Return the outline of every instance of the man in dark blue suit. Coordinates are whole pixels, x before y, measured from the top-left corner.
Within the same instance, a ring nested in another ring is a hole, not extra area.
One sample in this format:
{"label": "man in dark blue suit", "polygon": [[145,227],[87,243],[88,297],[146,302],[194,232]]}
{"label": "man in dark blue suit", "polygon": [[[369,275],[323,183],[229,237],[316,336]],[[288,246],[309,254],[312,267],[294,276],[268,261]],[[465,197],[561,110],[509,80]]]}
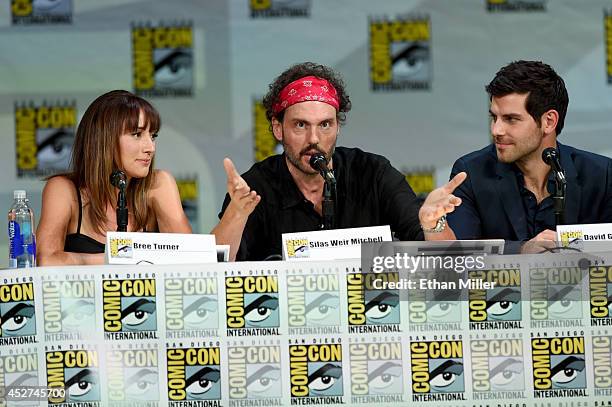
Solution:
{"label": "man in dark blue suit", "polygon": [[458,239],[481,239],[500,238],[516,241],[556,241],[554,205],[551,193],[554,189],[554,178],[550,167],[542,161],[542,150],[555,147],[567,179],[565,214],[565,224],[579,224],[612,222],[612,159],[563,145],[556,140],[562,130],[569,100],[563,79],[548,65],[533,61],[516,61],[500,69],[486,88],[490,98],[491,131],[493,144],[457,159],[453,167],[451,177],[462,171],[467,172],[469,178],[455,190],[455,196],[462,198],[462,204],[448,215],[448,221]]}

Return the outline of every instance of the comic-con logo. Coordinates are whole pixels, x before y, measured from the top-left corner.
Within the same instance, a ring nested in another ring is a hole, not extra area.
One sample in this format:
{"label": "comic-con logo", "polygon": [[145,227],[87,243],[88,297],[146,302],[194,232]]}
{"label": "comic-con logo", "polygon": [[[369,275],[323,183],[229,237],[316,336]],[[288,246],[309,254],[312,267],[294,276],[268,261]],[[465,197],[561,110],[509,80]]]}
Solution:
{"label": "comic-con logo", "polygon": [[226,311],[227,317],[226,322],[229,335],[233,335],[233,330],[250,328],[254,329],[252,333],[256,335],[261,334],[277,334],[280,322],[278,280],[277,276],[270,276],[261,275],[257,276],[234,276],[225,278],[226,292]]}
{"label": "comic-con logo", "polygon": [[340,322],[340,307],[339,284],[338,276],[330,274],[321,274],[301,275],[287,275],[288,317],[288,323],[290,327],[313,327],[338,326]]}
{"label": "comic-con logo", "polygon": [[482,270],[468,271],[469,279],[495,283],[494,288],[486,290],[481,288],[470,289],[468,293],[470,329],[498,329],[521,328],[522,315],[521,310],[521,282],[520,269],[515,268],[511,269],[489,270]]}
{"label": "comic-con logo", "polygon": [[553,397],[584,396],[586,387],[585,350],[584,337],[532,338],[531,343],[533,368],[534,397]]}
{"label": "comic-con logo", "polygon": [[[157,326],[156,303],[156,290],[155,279],[126,279],[124,280],[106,280],[102,281],[103,295],[103,322],[106,339],[136,339],[155,338]],[[135,335],[118,335],[122,333],[151,333],[151,336]]]}
{"label": "comic-con logo", "polygon": [[592,342],[593,346],[593,370],[594,378],[595,396],[609,396],[609,392],[612,387],[612,337],[608,336],[601,336],[593,336]]}
{"label": "comic-con logo", "polygon": [[[21,350],[13,351],[8,355],[0,356],[0,398],[0,405],[6,406],[4,398],[4,391],[9,388],[14,387],[21,388],[39,385],[38,378],[38,357],[36,349],[25,349]],[[22,406],[28,404],[16,402],[14,405]]]}
{"label": "comic-con logo", "polygon": [[464,400],[464,367],[462,342],[458,340],[445,341],[411,342],[410,347],[411,361],[412,391],[413,401],[433,401]]}
{"label": "comic-con logo", "polygon": [[166,329],[173,331],[211,329],[218,329],[219,319],[217,278],[198,277],[196,278],[167,278],[165,281],[165,303]]}
{"label": "comic-con logo", "polygon": [[266,110],[260,98],[252,98],[253,118],[253,135],[254,157],[256,162],[262,161],[267,158],[273,155],[282,153],[283,151],[282,144],[275,139],[270,129],[270,125],[266,116]]}
{"label": "comic-con logo", "polygon": [[417,196],[421,197],[425,197],[436,187],[435,176],[435,168],[430,168],[428,169],[403,169],[402,172],[404,175],[406,180],[413,190]]}
{"label": "comic-con logo", "polygon": [[308,345],[289,345],[290,373],[290,393],[292,398],[319,397],[325,397],[328,404],[335,403],[336,397],[343,396],[342,363],[342,348],[341,344],[312,344]]}
{"label": "comic-con logo", "polygon": [[387,343],[353,343],[349,345],[351,392],[352,396],[399,395],[403,393],[402,352],[401,342],[389,342]]}
{"label": "comic-con logo", "polygon": [[546,6],[547,0],[486,0],[486,10],[489,12],[539,12],[546,11]]}
{"label": "comic-con logo", "polygon": [[609,10],[604,12],[604,24],[605,36],[606,58],[606,66],[607,80],[608,84],[612,84],[612,11]]}
{"label": "comic-con logo", "polygon": [[230,399],[279,399],[282,395],[282,390],[280,352],[280,346],[250,346],[246,347],[240,346],[230,346],[228,349],[228,372],[229,394]]}
{"label": "comic-con logo", "polygon": [[589,272],[589,283],[590,305],[591,323],[593,326],[600,325],[612,325],[612,266],[603,265],[599,266],[590,267]]}
{"label": "comic-con logo", "polygon": [[[364,332],[398,331],[401,318],[399,303],[399,289],[384,289],[380,287],[386,287],[389,282],[398,283],[400,273],[390,272],[388,273],[350,273],[346,275],[347,287],[347,305],[349,328],[350,333]],[[380,325],[385,325],[385,329],[381,329]]]}
{"label": "comic-con logo", "polygon": [[[409,299],[408,306],[409,322],[413,328],[421,330],[435,330],[460,329],[459,324],[461,320],[461,289],[416,289],[409,291]],[[437,273],[433,272],[414,273],[410,278],[417,281],[423,277],[428,281],[432,281]]]}
{"label": "comic-con logo", "polygon": [[583,240],[583,232],[579,230],[575,230],[577,231],[562,231],[560,234],[560,240],[561,244],[563,247],[567,247],[571,245],[572,243],[576,241]]}
{"label": "comic-con logo", "polygon": [[582,295],[581,288],[582,272],[578,267],[556,267],[552,268],[537,268],[531,269],[529,274],[530,284],[530,311],[532,328],[556,327],[559,320],[565,320],[563,324],[569,320],[576,320],[576,325],[581,326],[582,310]]}
{"label": "comic-con logo", "polygon": [[197,347],[193,348],[171,348],[166,351],[167,365],[167,375],[168,401],[171,406],[176,402],[194,400],[220,400],[221,396],[220,353],[220,347]]}
{"label": "comic-con logo", "polygon": [[159,386],[158,353],[158,349],[129,349],[125,350],[117,349],[113,349],[106,352],[107,392],[110,401],[129,401],[137,405],[137,402],[144,401],[155,401],[159,400]]}
{"label": "comic-con logo", "polygon": [[15,103],[15,130],[17,177],[38,177],[68,170],[74,138],[76,121],[76,106],[75,102],[52,104],[44,103],[38,106],[32,102],[28,103]]}
{"label": "comic-con logo", "polygon": [[286,239],[287,253],[288,259],[303,258],[310,258],[310,244],[309,239]]}
{"label": "comic-con logo", "polygon": [[192,228],[193,233],[198,233],[199,226],[198,217],[198,187],[197,176],[189,177],[177,177],[176,180],[182,206]]}
{"label": "comic-con logo", "polygon": [[288,17],[310,17],[311,0],[249,0],[250,14],[252,18],[265,18]]}
{"label": "comic-con logo", "polygon": [[375,91],[388,91],[412,89],[430,89],[432,78],[431,43],[431,26],[429,17],[416,17],[414,18],[400,18],[391,21],[386,19],[370,19],[369,26],[370,56],[370,70],[371,88]]}
{"label": "comic-con logo", "polygon": [[110,238],[110,254],[112,258],[133,258],[133,240],[125,238]]}
{"label": "comic-con logo", "polygon": [[525,380],[524,375],[525,367],[523,355],[523,344],[521,339],[507,339],[485,340],[476,339],[470,342],[472,369],[472,385],[474,393],[474,398],[479,399],[482,393],[503,392],[509,398],[521,398],[525,396],[521,393],[525,388]]}
{"label": "comic-con logo", "polygon": [[72,22],[72,0],[11,0],[11,13],[13,25],[30,24],[60,24]]}
{"label": "comic-con logo", "polygon": [[75,333],[88,333],[95,329],[95,289],[93,280],[86,280],[82,281],[73,280],[69,281],[46,281],[42,282],[44,326],[46,334]]}
{"label": "comic-con logo", "polygon": [[0,345],[10,345],[35,342],[36,328],[35,306],[34,295],[34,284],[31,282],[0,285]]}
{"label": "comic-con logo", "polygon": [[131,29],[132,39],[133,84],[135,93],[142,96],[192,96],[194,84],[193,71],[193,28],[191,23],[186,23],[174,25],[167,25],[161,24],[153,27],[151,23],[133,23]]}
{"label": "comic-con logo", "polygon": [[96,350],[83,350],[52,350],[45,353],[46,362],[47,386],[51,388],[64,388],[65,392],[64,397],[49,397],[49,404],[72,403],[89,403],[86,405],[98,405],[101,399],[98,353]]}

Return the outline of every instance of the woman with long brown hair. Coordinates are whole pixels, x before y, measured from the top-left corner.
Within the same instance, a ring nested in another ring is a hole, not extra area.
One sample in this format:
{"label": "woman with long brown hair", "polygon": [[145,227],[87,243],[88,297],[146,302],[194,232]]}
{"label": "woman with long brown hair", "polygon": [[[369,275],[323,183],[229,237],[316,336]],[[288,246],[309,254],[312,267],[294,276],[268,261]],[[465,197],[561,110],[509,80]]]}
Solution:
{"label": "woman with long brown hair", "polygon": [[70,172],[52,177],[48,181],[43,191],[41,216],[37,232],[38,245],[37,258],[39,265],[81,264],[104,264],[104,243],[107,231],[117,230],[116,209],[117,190],[109,181],[114,170],[122,170],[127,177],[128,231],[156,231],[170,233],[191,233],[191,228],[182,208],[176,182],[168,172],[161,170],[154,170],[155,140],[161,124],[159,114],[149,102],[127,91],[115,90],[98,97],[87,109],[78,127],[73,148]]}

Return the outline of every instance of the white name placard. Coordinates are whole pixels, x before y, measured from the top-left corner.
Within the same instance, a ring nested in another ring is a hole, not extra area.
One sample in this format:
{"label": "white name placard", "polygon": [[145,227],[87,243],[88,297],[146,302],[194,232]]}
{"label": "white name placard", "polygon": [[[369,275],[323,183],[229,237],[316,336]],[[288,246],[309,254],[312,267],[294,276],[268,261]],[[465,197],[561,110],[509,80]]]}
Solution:
{"label": "white name placard", "polygon": [[600,224],[587,224],[561,225],[557,226],[557,238],[563,247],[575,246],[577,245],[582,246],[582,244],[587,242],[612,241],[612,223],[602,223]]}
{"label": "white name placard", "polygon": [[392,241],[391,231],[389,225],[381,226],[314,231],[304,232],[288,233],[282,234],[283,258],[290,261],[325,260],[356,259],[361,257],[361,243]]}
{"label": "white name placard", "polygon": [[120,232],[107,232],[105,255],[107,264],[178,264],[217,263],[217,252],[214,235],[194,234],[154,233]]}

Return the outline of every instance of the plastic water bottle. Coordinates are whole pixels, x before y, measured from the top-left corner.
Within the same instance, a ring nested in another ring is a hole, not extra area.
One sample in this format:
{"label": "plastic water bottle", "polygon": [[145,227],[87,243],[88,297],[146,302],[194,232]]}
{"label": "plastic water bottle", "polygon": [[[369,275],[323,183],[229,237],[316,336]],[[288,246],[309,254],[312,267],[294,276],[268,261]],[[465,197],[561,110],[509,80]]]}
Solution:
{"label": "plastic water bottle", "polygon": [[34,226],[34,215],[32,210],[26,197],[26,191],[22,190],[14,190],[14,202],[8,214],[9,255],[9,268],[15,268],[36,267],[36,251],[35,236],[33,228]]}

